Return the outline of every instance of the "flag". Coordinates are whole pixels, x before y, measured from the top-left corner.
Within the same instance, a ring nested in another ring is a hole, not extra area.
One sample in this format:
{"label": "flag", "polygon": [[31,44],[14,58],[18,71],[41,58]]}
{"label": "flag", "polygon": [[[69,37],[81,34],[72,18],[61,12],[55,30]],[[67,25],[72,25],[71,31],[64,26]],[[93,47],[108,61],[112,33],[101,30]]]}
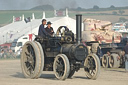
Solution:
{"label": "flag", "polygon": [[24,20],[26,23],[31,22],[31,18],[29,17],[27,18],[24,19]]}
{"label": "flag", "polygon": [[32,36],[34,35],[30,34],[29,35],[29,40],[32,41]]}
{"label": "flag", "polygon": [[10,34],[10,38],[12,38],[13,34]]}
{"label": "flag", "polygon": [[57,11],[56,14],[58,16],[64,16],[65,15],[65,11]]}
{"label": "flag", "polygon": [[15,21],[14,19],[15,22],[20,21],[21,21],[21,17],[15,17]]}

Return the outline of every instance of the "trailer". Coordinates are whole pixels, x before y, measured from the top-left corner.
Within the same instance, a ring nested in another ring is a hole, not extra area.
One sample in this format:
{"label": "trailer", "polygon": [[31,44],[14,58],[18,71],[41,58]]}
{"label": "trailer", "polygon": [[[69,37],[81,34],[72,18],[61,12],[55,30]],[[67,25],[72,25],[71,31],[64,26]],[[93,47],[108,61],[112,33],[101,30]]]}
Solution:
{"label": "trailer", "polygon": [[104,68],[106,67],[115,68],[122,67],[124,64],[124,59],[123,55],[124,55],[123,49],[126,43],[126,38],[122,37],[122,33],[117,32],[113,30],[112,29],[112,23],[108,21],[104,21],[93,19],[85,19],[83,23],[84,23],[84,30],[82,34],[83,41],[82,42],[86,44],[88,48],[89,52],[94,53],[96,53],[99,57],[99,58],[101,61],[101,63]]}

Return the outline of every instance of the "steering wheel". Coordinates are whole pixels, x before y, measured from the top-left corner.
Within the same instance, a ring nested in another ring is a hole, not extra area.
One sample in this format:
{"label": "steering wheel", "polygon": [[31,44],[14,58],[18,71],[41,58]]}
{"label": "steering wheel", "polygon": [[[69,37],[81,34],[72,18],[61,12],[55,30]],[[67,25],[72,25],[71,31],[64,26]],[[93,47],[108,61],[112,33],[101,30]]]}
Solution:
{"label": "steering wheel", "polygon": [[[60,26],[57,31],[56,34],[58,37],[61,33],[61,38],[63,39],[61,39],[63,42],[70,43],[73,41],[72,32],[70,31],[69,30],[66,26]],[[63,32],[62,29],[62,28],[64,28]]]}

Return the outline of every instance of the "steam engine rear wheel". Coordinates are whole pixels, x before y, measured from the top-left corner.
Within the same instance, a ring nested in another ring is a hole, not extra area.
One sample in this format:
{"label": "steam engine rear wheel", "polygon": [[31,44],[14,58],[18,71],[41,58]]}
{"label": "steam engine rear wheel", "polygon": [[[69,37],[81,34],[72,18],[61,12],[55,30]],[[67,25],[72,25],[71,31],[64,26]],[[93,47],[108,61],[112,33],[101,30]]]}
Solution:
{"label": "steam engine rear wheel", "polygon": [[23,73],[26,78],[30,78],[33,79],[38,78],[41,74],[43,66],[44,61],[43,63],[42,61],[43,58],[41,57],[44,57],[43,53],[41,53],[41,49],[38,49],[41,47],[37,46],[38,45],[34,42],[28,41],[28,43],[27,41],[23,47],[21,57],[21,68]]}
{"label": "steam engine rear wheel", "polygon": [[84,68],[86,75],[89,79],[93,79],[93,80],[97,79],[98,75],[99,77],[100,71],[100,61],[97,55],[95,54],[89,54],[86,58],[84,64]]}
{"label": "steam engine rear wheel", "polygon": [[60,54],[56,56],[54,61],[53,68],[56,78],[60,80],[65,80],[69,75],[70,70],[70,66],[69,61],[66,55],[62,54]]}
{"label": "steam engine rear wheel", "polygon": [[113,54],[115,53],[111,54],[110,58],[109,59],[109,64],[111,68],[119,68],[120,64],[120,60],[118,59],[119,55],[117,54]]}
{"label": "steam engine rear wheel", "polygon": [[103,68],[108,68],[109,66],[109,58],[108,54],[104,54],[102,58],[102,64]]}

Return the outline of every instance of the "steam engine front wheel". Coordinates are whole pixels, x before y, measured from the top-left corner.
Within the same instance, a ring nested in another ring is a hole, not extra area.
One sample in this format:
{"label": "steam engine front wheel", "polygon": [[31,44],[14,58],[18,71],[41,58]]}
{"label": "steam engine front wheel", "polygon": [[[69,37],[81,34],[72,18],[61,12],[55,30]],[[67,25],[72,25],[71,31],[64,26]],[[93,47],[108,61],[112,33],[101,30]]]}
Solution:
{"label": "steam engine front wheel", "polygon": [[86,58],[84,64],[84,68],[86,75],[89,79],[93,79],[93,80],[97,79],[98,75],[99,77],[100,71],[100,61],[97,55],[95,54],[89,54]]}
{"label": "steam engine front wheel", "polygon": [[60,54],[56,56],[54,61],[53,68],[56,78],[60,80],[66,80],[64,79],[68,78],[70,70],[70,66],[69,61],[66,55],[62,54]]}

